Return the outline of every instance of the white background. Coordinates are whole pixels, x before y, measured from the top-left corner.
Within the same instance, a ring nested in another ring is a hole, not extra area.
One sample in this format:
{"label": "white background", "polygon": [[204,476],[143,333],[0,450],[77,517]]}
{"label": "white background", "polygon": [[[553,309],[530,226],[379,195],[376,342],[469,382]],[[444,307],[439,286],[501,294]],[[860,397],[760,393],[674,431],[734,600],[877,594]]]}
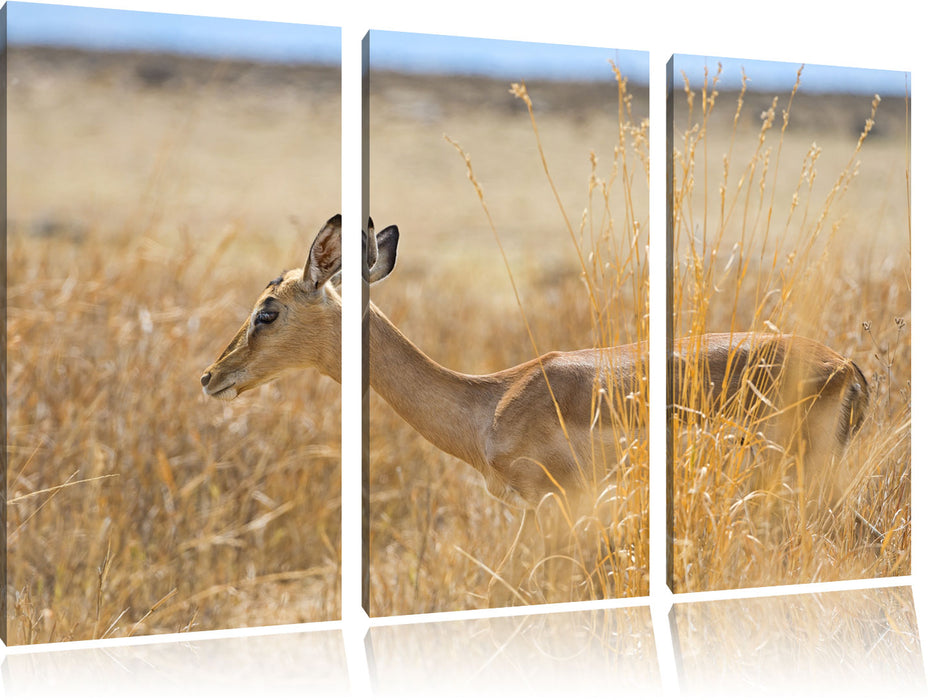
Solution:
{"label": "white background", "polygon": [[[343,51],[342,209],[349,214],[360,210],[360,41],[369,29],[391,30],[636,49],[650,52],[652,144],[651,226],[655,249],[651,258],[651,314],[664,318],[664,145],[665,63],[673,53],[752,58],[911,71],[913,101],[913,306],[917,311],[913,336],[914,375],[913,564],[912,582],[927,676],[935,684],[936,596],[931,564],[933,517],[927,501],[933,480],[927,438],[933,373],[926,354],[932,337],[932,265],[934,134],[934,58],[931,14],[926,3],[897,0],[881,3],[788,0],[782,3],[657,1],[595,0],[589,2],[539,3],[486,0],[458,3],[421,0],[318,2],[299,3],[286,0],[125,0],[116,2],[59,2],[103,7],[341,26]],[[74,691],[93,697],[210,694],[238,697],[328,696],[342,687],[341,648],[346,658],[352,695],[364,697],[375,692],[368,678],[364,638],[371,624],[359,609],[358,572],[351,564],[360,554],[359,433],[360,378],[350,374],[344,382],[343,548],[346,565],[343,580],[344,622],[279,630],[275,636],[227,635],[215,652],[192,655],[190,647],[204,635],[161,646],[160,652],[142,656],[133,641],[101,650],[85,644],[68,645],[71,655],[50,648],[40,653],[8,649],[2,678],[9,697],[64,696]],[[656,575],[651,605],[664,691],[669,694],[677,689],[665,615],[672,600]],[[663,455],[655,449],[651,466],[655,490],[650,506],[658,544],[664,522],[659,506]],[[346,314],[344,368],[359,368],[357,314]],[[574,696],[567,684],[554,683],[538,689],[538,696]],[[17,677],[24,669],[47,676],[48,682],[23,688]],[[304,669],[315,674],[319,684],[281,683]],[[314,657],[294,650],[314,638],[323,652]],[[346,304],[359,308],[359,288],[345,285]],[[651,329],[657,351],[662,348],[662,323]],[[242,662],[236,674],[223,661],[227,658],[256,659]],[[358,255],[356,237],[350,237],[345,255]],[[414,678],[413,696],[434,691],[431,685],[419,687]],[[652,560],[653,572],[662,572],[660,558]],[[653,429],[660,436],[661,422],[657,416]],[[55,684],[56,669],[60,667],[62,684]],[[621,696],[640,690],[621,687]]]}

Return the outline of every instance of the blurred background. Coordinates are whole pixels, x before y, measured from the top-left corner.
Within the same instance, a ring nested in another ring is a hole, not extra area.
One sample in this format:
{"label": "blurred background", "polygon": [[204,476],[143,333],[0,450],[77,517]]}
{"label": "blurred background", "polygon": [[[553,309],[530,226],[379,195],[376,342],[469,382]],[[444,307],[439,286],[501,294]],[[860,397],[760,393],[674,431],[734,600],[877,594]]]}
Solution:
{"label": "blurred background", "polygon": [[340,386],[309,371],[226,404],[204,398],[198,378],[230,341],[268,280],[303,263],[312,239],[324,221],[340,209],[340,32],[331,28],[11,3],[7,7],[9,49],[8,64],[7,394],[8,406],[8,643],[22,644],[325,620],[339,617]]}

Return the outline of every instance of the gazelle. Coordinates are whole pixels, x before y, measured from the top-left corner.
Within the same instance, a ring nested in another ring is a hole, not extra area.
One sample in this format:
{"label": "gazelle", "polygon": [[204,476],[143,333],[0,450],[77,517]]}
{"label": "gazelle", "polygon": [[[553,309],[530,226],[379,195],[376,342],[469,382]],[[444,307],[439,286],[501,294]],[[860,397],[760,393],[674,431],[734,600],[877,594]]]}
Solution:
{"label": "gazelle", "polygon": [[[642,343],[608,348],[549,353],[521,365],[490,374],[468,376],[434,363],[372,304],[369,308],[370,385],[398,414],[435,446],[477,468],[493,496],[528,513],[548,494],[579,492],[587,480],[582,464],[594,454],[615,454],[612,433],[595,428],[608,423],[613,394],[627,402],[646,401],[647,345]],[[671,391],[672,410],[720,410],[737,402],[781,444],[793,433],[804,438],[800,445],[816,465],[839,455],[863,419],[868,400],[867,385],[857,366],[826,346],[803,337],[740,333],[707,335],[676,341],[670,362],[675,382]],[[340,269],[341,218],[335,215],[317,234],[303,268],[289,271],[267,285],[244,324],[215,363],[200,378],[205,395],[229,400],[291,368],[313,367],[340,382],[340,298],[332,283]],[[366,234],[366,278],[373,283],[387,276],[394,268],[399,234],[395,225],[375,235],[372,226]],[[689,396],[681,385],[680,364],[689,362],[703,365],[706,384],[700,396]]]}
{"label": "gazelle", "polygon": [[761,487],[777,476],[776,467],[798,462],[810,513],[835,505],[843,493],[849,477],[838,459],[864,420],[870,400],[867,381],[857,365],[821,343],[802,336],[747,332],[743,333],[716,333],[679,339],[674,342],[668,370],[671,377],[669,403],[671,413],[694,413],[703,417],[719,415],[736,436],[757,435],[764,446],[774,453],[774,459],[761,461],[754,482]]}
{"label": "gazelle", "polygon": [[[580,480],[575,457],[585,455],[592,445],[592,386],[601,367],[623,379],[625,392],[634,393],[638,382],[638,366],[645,373],[645,355],[642,345],[622,346],[609,351],[589,350],[550,353],[515,367],[488,375],[468,375],[450,370],[432,361],[371,303],[369,310],[370,385],[412,426],[435,446],[475,467],[482,473],[491,494],[513,506],[533,508],[544,495],[560,488],[574,490]],[[228,400],[293,368],[313,367],[340,382],[340,299],[331,281],[340,270],[341,219],[338,214],[326,223],[314,240],[304,268],[291,270],[268,284],[233,340],[200,379],[207,396]],[[366,236],[370,283],[389,275],[395,264],[398,229],[392,225],[375,236],[372,229]]]}

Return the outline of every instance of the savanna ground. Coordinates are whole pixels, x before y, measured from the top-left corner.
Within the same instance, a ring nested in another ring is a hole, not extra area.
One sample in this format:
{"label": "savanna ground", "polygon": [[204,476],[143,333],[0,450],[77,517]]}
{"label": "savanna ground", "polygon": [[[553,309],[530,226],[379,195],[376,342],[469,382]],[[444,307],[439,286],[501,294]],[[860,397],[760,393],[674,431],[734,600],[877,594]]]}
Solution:
{"label": "savanna ground", "polygon": [[[339,207],[338,72],[307,69],[266,71],[224,62],[176,62],[153,56],[112,57],[16,49],[10,54],[8,289],[8,641],[14,644],[328,619],[339,614],[340,387],[313,372],[301,372],[226,405],[203,398],[197,379],[235,332],[266,281],[301,262],[316,231]],[[629,342],[646,338],[647,239],[646,90],[629,83],[630,108],[620,117],[617,84],[609,69],[608,82],[594,85],[527,84],[549,169],[569,223],[565,221],[542,164],[527,108],[505,82],[371,74],[371,212],[379,228],[394,222],[401,230],[399,261],[391,277],[372,290],[372,300],[433,359],[470,374],[504,369],[548,350]],[[694,184],[674,261],[686,266],[686,230],[711,244],[718,228],[723,155],[730,152],[731,184],[755,161],[749,208],[736,207],[715,256],[700,256],[702,315],[686,293],[675,310],[680,330],[747,330],[772,317],[755,311],[756,295],[727,293],[723,281],[741,228],[757,241],[773,202],[767,258],[772,265],[777,233],[791,230],[776,269],[742,277],[792,290],[778,320],[858,361],[873,388],[872,410],[852,449],[858,480],[830,530],[789,518],[777,543],[764,541],[738,505],[742,486],[700,470],[699,489],[675,486],[677,590],[905,573],[909,571],[909,238],[904,100],[886,96],[860,149],[860,172],[825,205],[840,173],[857,169],[851,159],[872,99],[796,95],[781,150],[777,142],[788,97],[782,94],[765,146],[758,150],[762,114],[772,98],[751,91],[731,139],[737,96],[720,95],[694,155]],[[519,515],[489,496],[475,470],[431,446],[376,396],[370,406],[370,611],[376,615],[485,607],[491,578],[519,525]],[[582,561],[572,589],[551,586],[533,552],[520,552],[528,566],[523,592],[529,602],[647,593],[647,444],[629,445],[610,560]],[[522,315],[495,237],[460,155],[444,135],[468,152],[522,301]],[[812,231],[823,210],[819,235],[800,266],[783,267],[801,231]],[[791,225],[785,221],[805,158],[811,194],[802,186]],[[677,148],[691,119],[677,111]],[[822,147],[811,180],[811,144]],[[765,199],[758,194],[766,160]],[[708,233],[700,224],[707,199]],[[707,153],[708,185],[700,164]]]}
{"label": "savanna ground", "polygon": [[[676,416],[672,426],[672,586],[676,592],[908,574],[910,570],[910,225],[909,98],[887,95],[879,101],[870,78],[866,94],[850,96],[800,94],[794,69],[788,90],[774,95],[753,92],[717,94],[722,77],[713,64],[705,84],[686,85],[676,66],[674,95],[672,325],[674,337],[708,332],[743,331],[794,333],[816,339],[856,362],[869,382],[870,404],[866,420],[839,462],[848,484],[840,500],[811,508],[809,488],[795,455],[787,451],[780,460],[784,470],[761,489],[750,490],[754,473],[775,461],[785,446],[766,443],[757,425],[741,428],[722,417]],[[690,371],[685,382],[701,379]]]}
{"label": "savanna ground", "polygon": [[[909,572],[909,444],[910,317],[907,107],[902,97],[888,97],[875,108],[873,130],[862,138],[874,96],[796,95],[788,125],[782,126],[788,94],[769,112],[774,95],[745,93],[735,127],[738,94],[717,98],[703,130],[698,93],[691,118],[685,94],[677,93],[676,150],[691,148],[691,158],[677,155],[674,320],[677,334],[776,327],[816,338],[859,363],[870,382],[872,397],[868,419],[848,452],[853,480],[834,516],[801,517],[789,480],[773,494],[751,494],[749,477],[757,451],[713,439],[717,451],[674,454],[672,585],[678,591],[900,574]],[[614,80],[593,86],[527,83],[539,132],[537,137],[524,104],[504,83],[371,73],[370,211],[380,227],[396,222],[402,231],[397,268],[388,280],[372,289],[371,298],[426,354],[447,367],[470,373],[490,372],[520,363],[544,351],[646,340],[647,238],[646,93],[630,85],[629,108],[619,113]],[[370,612],[376,616],[489,606],[492,576],[518,528],[520,516],[488,495],[478,473],[424,441],[377,396],[370,399]],[[647,441],[629,436],[615,498],[616,517],[599,525],[599,551],[572,551],[574,575],[566,581],[550,580],[538,552],[519,550],[526,572],[520,589],[526,603],[647,594]],[[760,502],[781,503],[782,527],[765,538]],[[463,161],[448,139],[467,152],[484,201],[466,175]],[[676,425],[680,439],[701,426]],[[727,181],[724,208],[718,187]]]}
{"label": "savanna ground", "polygon": [[[487,373],[519,364],[547,351],[614,345],[647,338],[648,149],[647,88],[618,81],[609,65],[606,80],[593,83],[525,82],[548,170],[544,169],[528,107],[511,89],[511,81],[394,74],[372,70],[370,78],[370,212],[378,229],[393,223],[401,228],[397,265],[390,277],[371,289],[371,299],[406,336],[439,364],[469,374]],[[372,395],[370,406],[370,614],[387,615],[488,607],[491,580],[519,528],[520,514],[488,495],[480,473],[425,441],[379,397]],[[647,594],[647,441],[630,436],[622,448],[630,457],[608,499],[616,516],[602,526],[583,521],[571,528],[580,542],[596,537],[615,544],[601,553],[575,546],[571,578],[556,580],[533,545],[514,554],[524,563],[520,592],[524,602],[551,602]],[[455,144],[467,154],[484,202],[466,174],[466,163]]]}
{"label": "savanna ground", "polygon": [[236,332],[264,285],[284,269],[301,265],[317,229],[340,208],[339,72],[337,68],[275,67],[146,55],[112,55],[12,48],[9,57],[7,301],[8,305],[8,643],[19,644],[336,619],[339,614],[340,386],[310,371],[225,404],[204,398],[198,379]]}

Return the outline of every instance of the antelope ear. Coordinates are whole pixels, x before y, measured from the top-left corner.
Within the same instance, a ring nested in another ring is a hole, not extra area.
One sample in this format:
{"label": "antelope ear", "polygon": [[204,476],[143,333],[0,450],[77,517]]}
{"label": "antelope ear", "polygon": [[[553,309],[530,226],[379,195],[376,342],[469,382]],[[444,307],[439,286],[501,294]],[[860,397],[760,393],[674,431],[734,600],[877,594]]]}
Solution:
{"label": "antelope ear", "polygon": [[303,272],[303,282],[314,291],[321,289],[341,268],[341,215],[337,214],[330,219],[318,233],[311,247]]}
{"label": "antelope ear", "polygon": [[370,284],[385,278],[394,269],[397,253],[397,247],[399,239],[399,232],[396,225],[390,225],[375,236],[377,249],[376,262],[368,269],[367,279]]}
{"label": "antelope ear", "polygon": [[377,259],[378,253],[378,248],[375,233],[375,228],[372,218],[368,218],[368,227],[366,232],[362,231],[362,235],[364,240],[365,264],[365,278],[367,275],[367,271],[373,267]]}

